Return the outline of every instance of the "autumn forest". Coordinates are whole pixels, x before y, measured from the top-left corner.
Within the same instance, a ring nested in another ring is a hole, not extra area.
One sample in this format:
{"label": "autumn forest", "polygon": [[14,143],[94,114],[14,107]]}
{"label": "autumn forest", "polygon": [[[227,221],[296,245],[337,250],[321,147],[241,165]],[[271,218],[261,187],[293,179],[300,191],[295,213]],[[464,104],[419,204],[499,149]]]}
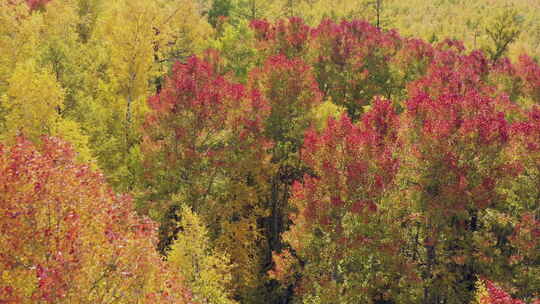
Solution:
{"label": "autumn forest", "polygon": [[0,0],[0,304],[140,304],[540,304],[540,1],[531,0]]}

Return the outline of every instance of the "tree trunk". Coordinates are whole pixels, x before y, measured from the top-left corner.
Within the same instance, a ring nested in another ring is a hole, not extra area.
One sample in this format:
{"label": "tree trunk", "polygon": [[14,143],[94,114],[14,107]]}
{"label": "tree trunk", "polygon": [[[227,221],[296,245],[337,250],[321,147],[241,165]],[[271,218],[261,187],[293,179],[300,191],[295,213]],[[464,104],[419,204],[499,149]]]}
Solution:
{"label": "tree trunk", "polygon": [[380,21],[381,5],[381,1],[383,0],[376,0],[376,18],[377,16],[376,24],[377,28],[380,28]]}
{"label": "tree trunk", "polygon": [[425,270],[423,275],[425,284],[424,289],[424,295],[423,304],[434,304],[438,303],[439,296],[436,287],[434,283],[433,269],[436,264],[436,251],[433,233],[434,234],[431,223],[428,223],[426,233],[428,234],[424,240],[424,245],[426,257],[425,258]]}

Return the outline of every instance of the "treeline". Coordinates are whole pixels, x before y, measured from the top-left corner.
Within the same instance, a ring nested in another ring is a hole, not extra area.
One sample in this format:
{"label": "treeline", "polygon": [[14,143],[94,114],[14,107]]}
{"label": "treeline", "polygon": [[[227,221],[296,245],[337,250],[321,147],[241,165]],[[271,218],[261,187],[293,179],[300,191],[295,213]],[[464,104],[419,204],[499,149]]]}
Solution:
{"label": "treeline", "polygon": [[482,0],[478,1],[456,0],[435,0],[431,1],[415,0],[404,1],[396,0],[272,0],[216,0],[204,11],[213,25],[219,23],[217,16],[226,16],[227,22],[235,23],[245,19],[267,19],[272,20],[294,16],[301,17],[308,25],[315,26],[326,17],[334,20],[347,19],[363,19],[380,28],[389,29],[396,28],[403,36],[421,38],[432,43],[442,41],[447,38],[461,40],[468,49],[482,49],[492,56],[497,56],[497,50],[508,50],[510,57],[517,59],[523,53],[527,53],[536,58],[540,55],[540,24],[538,20],[539,2],[532,0]]}
{"label": "treeline", "polygon": [[[540,202],[539,197],[540,67],[530,55],[507,57],[522,31],[519,10],[505,6],[494,17],[481,50],[467,51],[462,41],[438,38],[429,41],[403,36],[389,27],[391,1],[369,2],[362,10],[344,3],[256,1],[125,0],[110,2],[96,0],[30,1],[1,0],[0,9],[0,77],[0,215],[0,303],[499,303],[535,303],[540,296]],[[337,21],[342,17],[356,17],[356,9],[368,18]],[[460,3],[445,1],[440,8]]]}

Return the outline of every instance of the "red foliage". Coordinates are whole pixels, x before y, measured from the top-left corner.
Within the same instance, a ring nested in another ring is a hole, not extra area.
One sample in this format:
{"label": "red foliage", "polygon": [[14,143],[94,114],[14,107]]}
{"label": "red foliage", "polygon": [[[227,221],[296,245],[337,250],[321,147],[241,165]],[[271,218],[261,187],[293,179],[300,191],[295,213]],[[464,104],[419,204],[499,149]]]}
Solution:
{"label": "red foliage", "polygon": [[[321,132],[311,129],[306,132],[301,157],[304,163],[313,170],[313,174],[304,176],[303,183],[298,182],[293,185],[291,202],[296,211],[290,215],[293,224],[290,230],[285,233],[285,239],[289,242],[302,262],[329,258],[329,263],[346,264],[352,256],[367,255],[381,263],[385,263],[385,271],[390,273],[400,268],[400,258],[395,256],[399,245],[396,239],[390,240],[384,236],[389,231],[378,226],[381,222],[386,211],[380,206],[384,193],[393,187],[399,163],[393,152],[400,146],[397,132],[400,127],[398,116],[390,101],[377,100],[356,125],[345,113],[337,120],[330,118],[325,129]],[[328,268],[315,264],[308,266],[313,270],[304,274],[297,289],[297,293],[309,292],[312,287],[318,285],[334,288],[337,279],[329,275],[314,275],[320,271],[329,273]],[[387,287],[368,273],[358,273],[368,281],[367,293],[374,293]],[[357,292],[358,286],[352,284],[351,293]],[[393,263],[382,262],[390,255]],[[282,257],[276,256],[276,266]],[[406,270],[400,276],[405,277]]]}
{"label": "red foliage", "polygon": [[525,148],[528,155],[532,157],[536,156],[536,153],[540,152],[540,109],[538,106],[534,106],[527,114],[527,120],[515,123],[512,126],[512,135],[519,146],[521,146]]}
{"label": "red foliage", "polygon": [[[266,121],[271,109],[262,93],[256,89],[246,88],[241,84],[231,82],[219,73],[219,58],[214,54],[210,63],[193,56],[184,63],[176,62],[162,90],[148,101],[151,109],[147,116],[143,131],[143,142],[141,146],[144,157],[145,178],[141,181],[153,212],[162,216],[159,249],[164,252],[168,247],[178,231],[174,213],[179,203],[171,198],[176,194],[182,194],[182,203],[186,203],[198,210],[205,221],[212,222],[222,221],[228,223],[227,229],[216,229],[211,232],[229,238],[243,238],[236,230],[245,223],[241,220],[254,218],[254,210],[258,210],[256,193],[259,180],[265,180],[267,161],[267,151],[272,145],[265,135]],[[239,266],[234,269],[241,269],[246,263],[243,256],[232,256],[233,261]],[[241,231],[257,238],[255,231]],[[231,242],[222,245],[234,249],[235,245]],[[243,284],[239,280],[234,284]]]}
{"label": "red foliage", "polygon": [[268,58],[262,69],[256,69],[250,75],[250,80],[252,84],[259,82],[264,82],[259,84],[261,91],[270,91],[268,95],[269,101],[273,107],[284,107],[291,104],[300,107],[300,110],[307,111],[312,103],[315,105],[321,101],[321,95],[313,74],[312,68],[301,59],[297,58],[289,59],[283,55],[276,55]]}
{"label": "red foliage", "polygon": [[524,92],[533,98],[536,102],[540,102],[540,66],[530,57],[526,55],[519,56],[519,60],[516,66],[517,73],[524,84]]}
{"label": "red foliage", "polygon": [[534,213],[526,213],[521,216],[518,223],[514,229],[514,234],[510,238],[510,240],[514,246],[520,249],[521,255],[530,257],[532,260],[537,259],[540,255],[538,251],[540,247],[540,222],[537,218]]}
{"label": "red foliage", "polygon": [[[343,215],[347,210],[357,214],[367,212],[365,219],[369,220],[367,214],[377,212],[377,201],[379,196],[386,187],[391,184],[398,168],[398,162],[392,152],[398,146],[397,133],[399,122],[397,115],[389,101],[380,100],[375,102],[371,110],[365,114],[359,125],[354,125],[346,115],[342,116],[340,120],[329,119],[327,128],[321,133],[311,130],[306,133],[302,153],[302,160],[316,172],[316,177],[306,176],[303,185],[297,184],[293,189],[293,195],[296,201],[301,203],[298,208],[306,222],[321,223],[327,221],[330,214],[337,210]],[[329,202],[321,201],[321,197]]]}
{"label": "red foliage", "polygon": [[332,98],[333,102],[346,107],[350,117],[356,120],[362,112],[362,106],[369,104],[374,97],[378,95],[389,96],[392,89],[388,86],[391,79],[389,64],[401,45],[401,39],[394,31],[384,32],[364,21],[343,21],[337,24],[329,20],[324,20],[313,32],[312,36],[315,61],[314,66],[319,84],[325,94]]}
{"label": "red foliage", "polygon": [[[495,190],[495,182],[510,173],[505,169],[502,150],[509,145],[510,127],[503,111],[513,107],[511,102],[505,95],[499,96],[495,95],[495,88],[485,81],[491,67],[481,52],[474,52],[468,55],[461,55],[462,45],[449,41],[437,47],[433,61],[430,65],[425,76],[409,84],[409,99],[406,103],[407,134],[415,134],[410,146],[411,152],[418,160],[426,175],[421,185],[432,196],[433,210],[446,210],[445,212],[461,212],[468,206],[484,208],[493,203],[498,195]],[[489,168],[478,168],[479,160],[484,160]]]}
{"label": "red foliage", "polygon": [[502,289],[498,287],[492,282],[488,280],[484,282],[488,293],[487,298],[481,300],[483,304],[526,304],[522,300],[514,299],[507,293]]}
{"label": "red foliage", "polygon": [[[227,150],[247,149],[260,145],[264,138],[254,138],[263,131],[263,122],[269,110],[264,98],[255,90],[248,91],[240,84],[231,83],[216,72],[216,64],[212,65],[196,57],[190,57],[186,63],[175,63],[171,75],[167,78],[165,87],[159,94],[150,98],[148,102],[152,111],[147,117],[145,128],[146,137],[144,148],[150,151],[161,151],[169,162],[168,166],[175,166],[176,162],[187,159],[204,158],[209,159],[216,166],[228,161]],[[238,136],[234,146],[230,145],[226,147],[212,146],[212,142],[203,142],[202,137],[211,140],[229,127]],[[182,142],[182,151],[175,150],[172,146],[176,142]],[[184,154],[181,156],[175,155],[174,152]]]}
{"label": "red foliage", "polygon": [[[423,207],[417,220],[429,222],[437,220],[437,229],[426,231],[425,244],[443,251],[464,240],[465,245],[439,254],[455,255],[458,266],[446,261],[439,262],[458,267],[470,262],[463,259],[462,253],[483,256],[493,254],[483,252],[485,244],[469,246],[471,233],[476,233],[478,216],[487,208],[504,208],[505,199],[497,187],[523,173],[523,167],[511,153],[520,153],[523,143],[530,152],[538,150],[536,123],[538,109],[533,109],[528,120],[511,124],[522,119],[525,111],[510,99],[521,95],[536,98],[537,65],[523,56],[519,65],[513,66],[507,59],[492,63],[480,50],[466,53],[462,43],[454,40],[447,40],[434,46],[419,40],[401,38],[394,32],[383,32],[365,22],[355,21],[337,23],[327,20],[310,31],[312,39],[300,45],[308,44],[307,52],[294,52],[312,66],[321,91],[335,103],[346,107],[351,119],[345,116],[338,121],[330,120],[327,129],[320,133],[310,130],[305,135],[302,152],[302,161],[315,172],[293,187],[293,205],[299,211],[291,216],[294,224],[287,237],[300,254],[308,250],[301,240],[307,240],[319,231],[329,234],[339,248],[349,248],[354,238],[342,237],[341,219],[350,212],[367,224],[381,212],[378,203],[381,194],[392,185],[398,170],[403,170],[407,193],[415,193],[414,199]],[[285,49],[276,42],[277,35],[286,31],[266,23],[253,22],[260,39],[264,39],[263,49]],[[517,225],[520,240],[528,240],[536,231],[536,225],[521,217],[522,225]],[[390,102],[381,100],[381,96],[398,96],[397,104],[403,112],[398,115]],[[360,232],[357,238],[365,244],[369,238]],[[463,278],[458,280],[467,289],[472,283]],[[518,244],[535,248],[536,244],[525,244],[513,241],[514,247]],[[398,200],[405,208],[410,203]],[[440,245],[441,240],[448,240],[448,244]],[[445,222],[448,217],[456,222]],[[520,91],[521,81],[525,89]]]}
{"label": "red foliage", "polygon": [[26,1],[28,5],[31,10],[36,10],[44,8],[47,3],[51,1],[52,0],[26,0]]}
{"label": "red foliage", "polygon": [[[15,303],[30,301],[26,292],[31,291],[31,300],[48,303],[75,303],[94,298],[97,291],[96,280],[105,286],[121,283],[125,300],[140,295],[140,285],[162,294],[167,284],[181,286],[179,282],[168,281],[168,275],[160,258],[155,251],[155,224],[134,214],[130,197],[115,194],[108,188],[102,175],[92,171],[85,165],[74,162],[74,153],[69,145],[54,138],[43,137],[39,149],[23,138],[18,138],[17,143],[9,147],[0,146],[0,227],[2,245],[0,249],[0,273],[7,275],[8,281],[0,283],[0,301]],[[181,291],[167,302],[183,301],[185,292]],[[158,272],[162,281],[151,283]],[[24,278],[22,287],[17,280],[20,275]],[[108,274],[100,280],[103,273]],[[167,300],[163,297],[161,303]]]}
{"label": "red foliage", "polygon": [[258,45],[260,49],[265,51],[269,55],[275,55],[279,54],[294,57],[304,54],[308,50],[311,28],[300,18],[296,17],[292,17],[286,20],[278,20],[275,25],[270,24],[267,20],[253,20],[250,24],[251,28],[255,31],[256,38],[262,43]]}
{"label": "red foliage", "polygon": [[322,96],[314,77],[312,68],[300,58],[289,59],[284,55],[276,55],[268,58],[262,68],[255,69],[250,73],[249,84],[250,88],[254,91],[260,91],[267,101],[270,107],[270,112],[265,122],[266,131],[266,135],[276,142],[292,142],[297,149],[301,143],[301,138],[305,129],[309,126],[308,116],[312,108],[313,108],[321,102]]}

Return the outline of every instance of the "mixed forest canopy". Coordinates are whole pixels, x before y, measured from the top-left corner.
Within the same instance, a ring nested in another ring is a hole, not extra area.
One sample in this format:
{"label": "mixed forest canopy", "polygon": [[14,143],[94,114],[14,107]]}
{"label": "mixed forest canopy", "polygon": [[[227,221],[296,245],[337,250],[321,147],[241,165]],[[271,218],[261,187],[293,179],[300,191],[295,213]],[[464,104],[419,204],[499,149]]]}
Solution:
{"label": "mixed forest canopy", "polygon": [[117,0],[0,0],[0,303],[178,303],[223,304],[294,303],[317,304],[366,303],[379,304],[540,304],[540,2],[531,0]]}

